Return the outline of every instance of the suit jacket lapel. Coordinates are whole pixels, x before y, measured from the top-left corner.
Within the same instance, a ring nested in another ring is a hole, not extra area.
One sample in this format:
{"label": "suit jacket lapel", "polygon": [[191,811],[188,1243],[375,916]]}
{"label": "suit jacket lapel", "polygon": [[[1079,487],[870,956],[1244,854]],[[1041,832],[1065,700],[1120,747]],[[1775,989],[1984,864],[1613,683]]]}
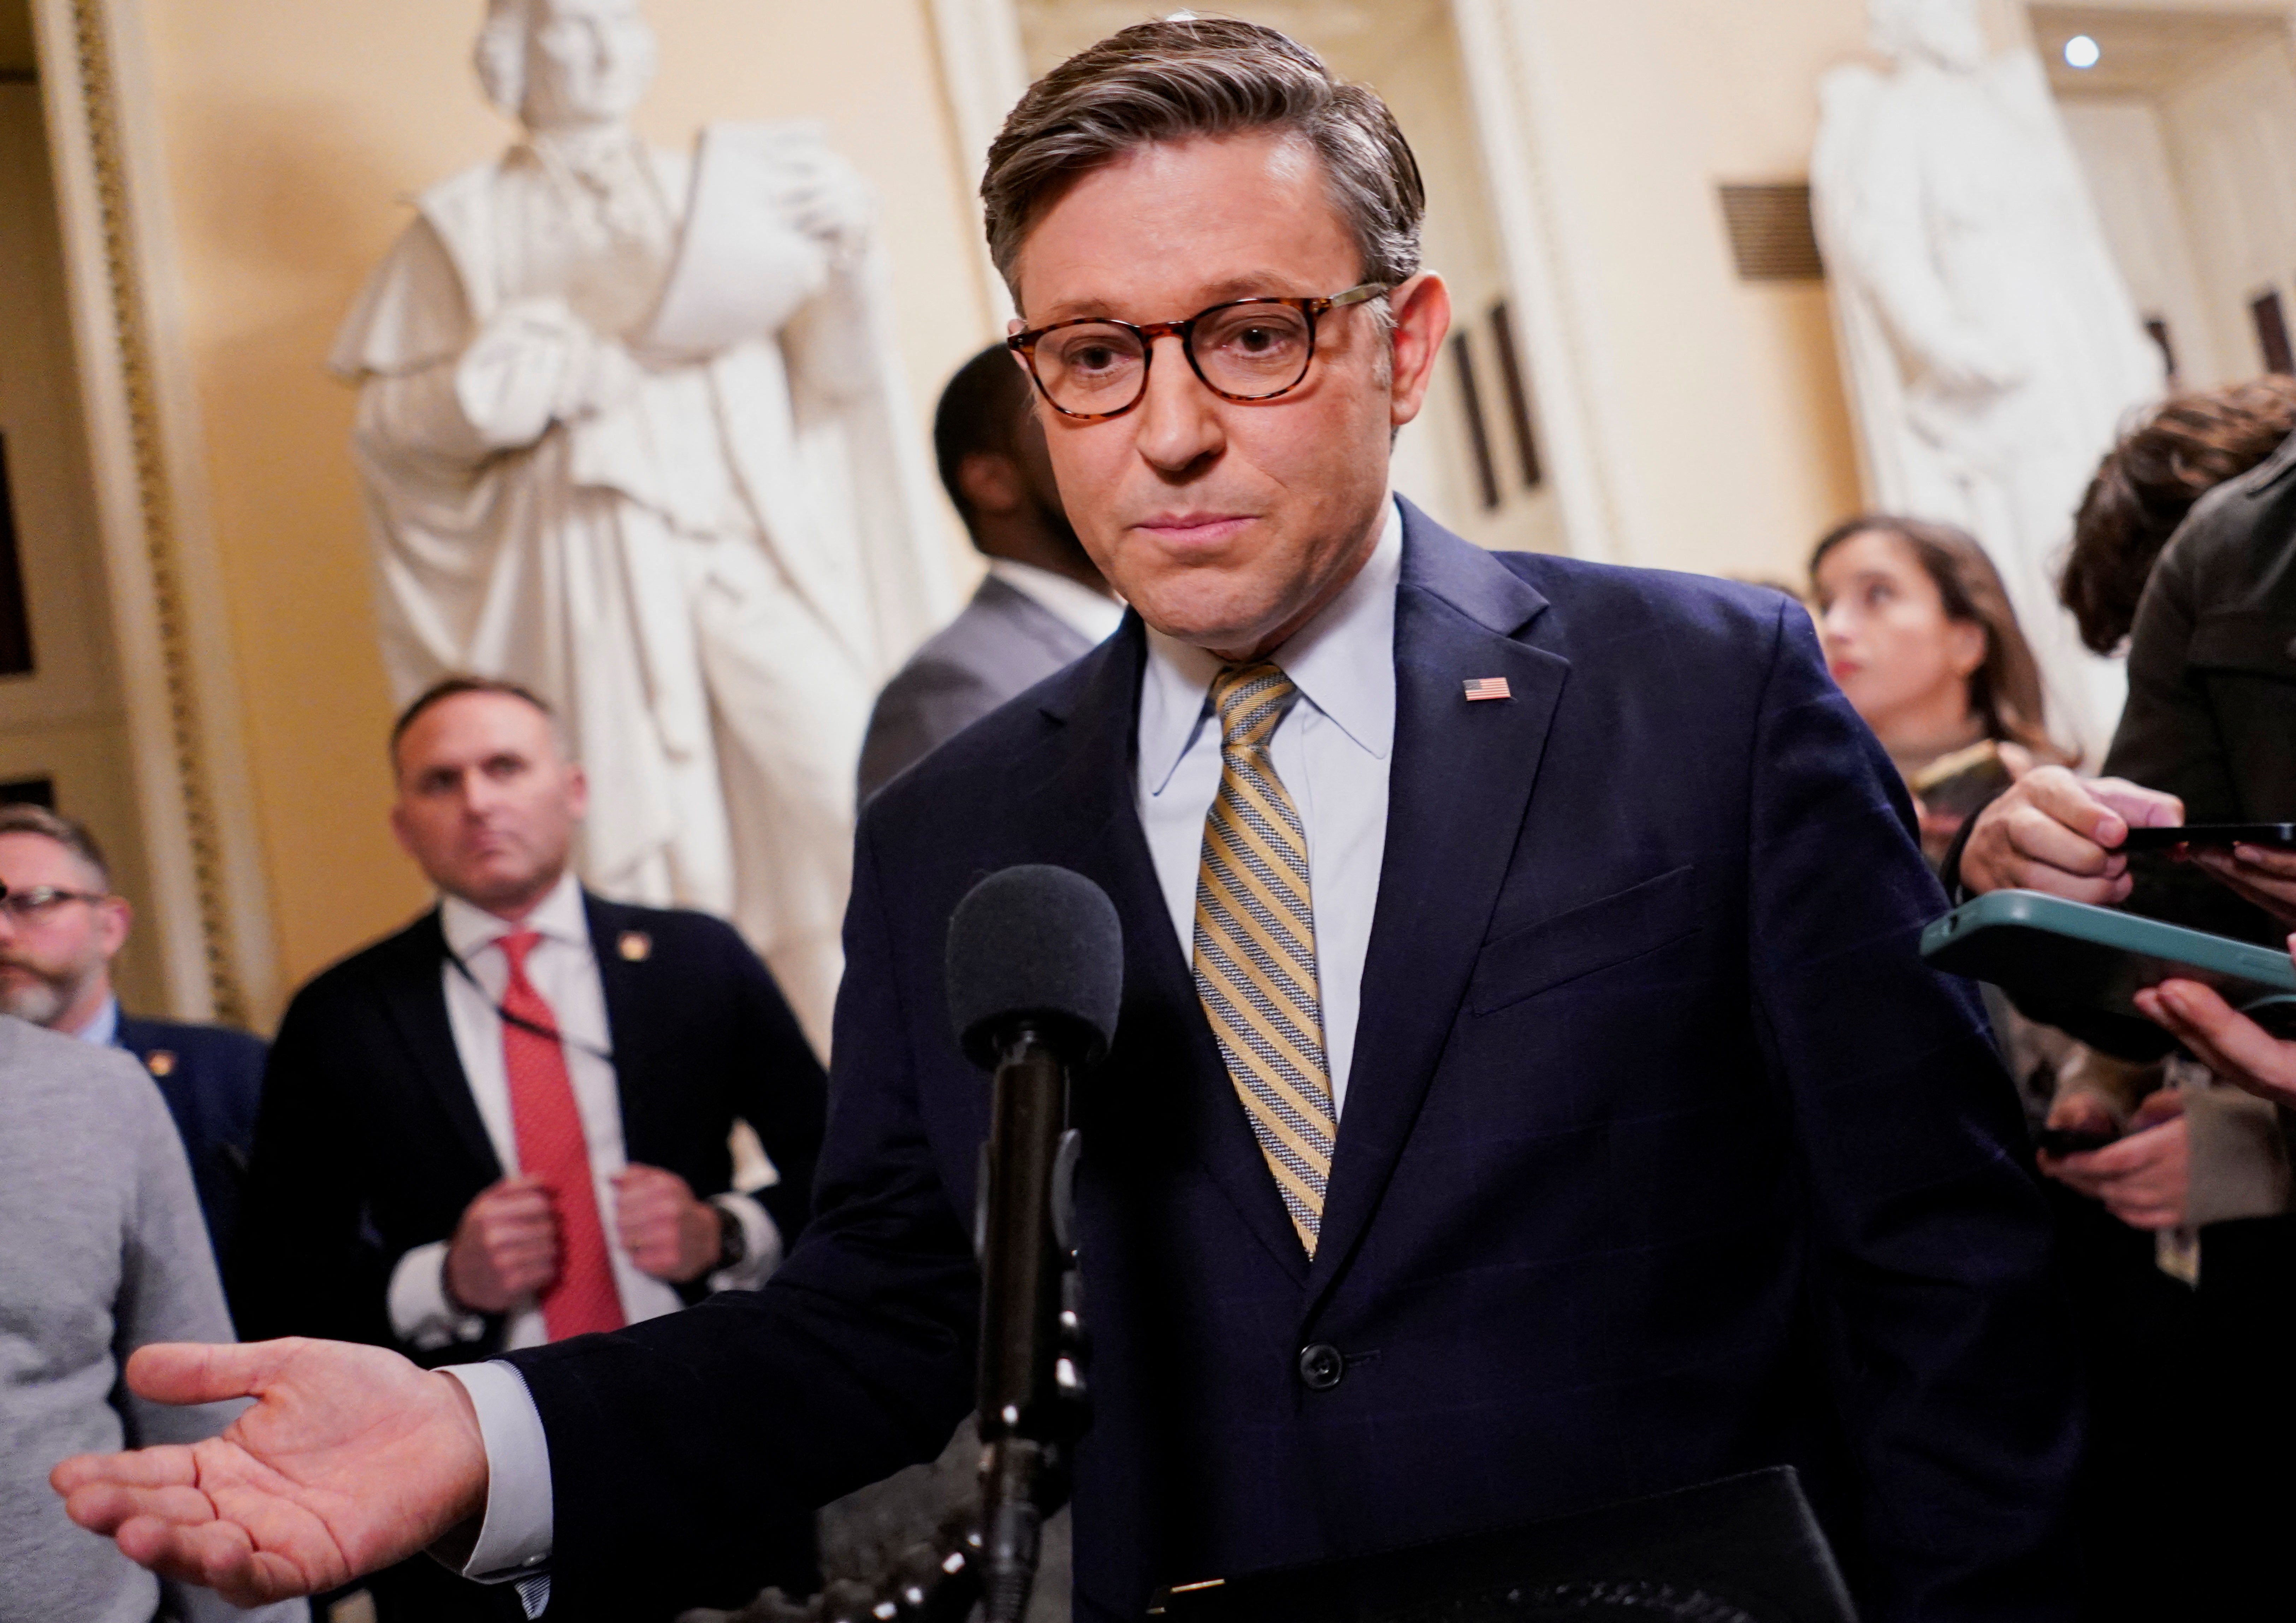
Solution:
{"label": "suit jacket lapel", "polygon": [[1103,1072],[1111,1086],[1136,1090],[1144,1096],[1124,1102],[1148,1111],[1174,1108],[1201,1163],[1261,1243],[1295,1277],[1305,1281],[1308,1265],[1196,997],[1188,946],[1177,939],[1136,811],[1134,738],[1146,638],[1136,615],[1128,615],[1122,628],[1083,668],[1081,684],[1043,707],[1065,725],[1055,779],[1029,802],[1043,809],[1034,848],[1100,883],[1115,902],[1124,928],[1125,990],[1115,1058]]}
{"label": "suit jacket lapel", "polygon": [[436,1096],[465,1150],[500,1176],[500,1162],[479,1111],[455,1044],[441,980],[448,950],[436,909],[407,931],[406,949],[382,990],[388,1015],[414,1054],[417,1070]]}
{"label": "suit jacket lapel", "polygon": [[[1452,536],[1406,503],[1406,547],[1396,619],[1397,730],[1390,771],[1388,829],[1350,1077],[1311,1277],[1311,1310],[1355,1248],[1399,1157],[1458,1009],[1515,845],[1570,662],[1513,637],[1546,606],[1542,595],[1488,553]],[[1467,701],[1463,684],[1481,677],[1504,677],[1512,693],[1506,700]]]}
{"label": "suit jacket lapel", "polygon": [[646,1041],[661,1022],[648,1008],[651,980],[636,971],[650,959],[627,960],[619,948],[620,939],[634,917],[622,907],[594,896],[583,890],[585,914],[601,987],[622,1124],[626,1159],[631,1163],[651,1163],[661,1156],[652,1137],[651,1090],[634,1084],[645,1070]]}

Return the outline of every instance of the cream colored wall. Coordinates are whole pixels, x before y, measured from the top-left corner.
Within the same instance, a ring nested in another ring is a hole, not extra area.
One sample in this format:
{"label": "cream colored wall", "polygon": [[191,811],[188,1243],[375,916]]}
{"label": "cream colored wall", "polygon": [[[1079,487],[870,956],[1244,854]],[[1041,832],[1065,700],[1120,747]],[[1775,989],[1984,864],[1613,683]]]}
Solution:
{"label": "cream colored wall", "polygon": [[[1551,479],[1536,490],[1524,488],[1488,312],[1507,291],[1507,266],[1496,232],[1456,34],[1443,8],[1430,6],[1423,22],[1392,37],[1344,36],[1328,57],[1337,71],[1373,86],[1386,100],[1411,141],[1429,196],[1423,242],[1424,264],[1445,276],[1454,300],[1454,334],[1468,338],[1501,504],[1486,510],[1473,458],[1464,393],[1452,354],[1444,356],[1421,416],[1399,439],[1394,477],[1398,489],[1422,502],[1439,520],[1480,545],[1507,549],[1566,551]],[[1519,357],[1527,368],[1520,311],[1514,313]]]}
{"label": "cream colored wall", "polygon": [[2213,339],[2231,376],[2250,376],[2266,365],[2250,309],[2251,301],[2276,291],[2291,318],[2296,320],[2296,78],[2286,38],[2241,49],[2161,97],[2157,111],[2166,150],[2192,233],[2202,294],[2214,325]]}
{"label": "cream colored wall", "polygon": [[[500,149],[510,129],[479,97],[467,60],[482,0],[234,0],[228,4],[154,4],[144,8],[170,218],[180,259],[184,333],[204,427],[205,463],[241,685],[256,801],[285,984],[392,925],[420,906],[424,894],[383,828],[389,787],[381,749],[390,708],[374,645],[364,536],[348,445],[354,397],[321,370],[332,332],[366,273],[408,217],[408,194]],[[662,74],[638,120],[651,139],[683,146],[703,120],[718,118],[816,117],[878,189],[893,261],[901,334],[922,428],[942,379],[988,334],[923,8],[909,0],[846,0],[828,8],[768,0],[652,0],[651,13],[662,37]]]}
{"label": "cream colored wall", "polygon": [[1546,50],[1558,143],[1548,156],[1562,210],[1592,272],[1591,305],[1581,311],[1620,432],[1624,562],[1794,579],[1816,534],[1859,504],[1855,458],[1823,283],[1744,284],[1734,275],[1715,190],[1718,182],[1806,178],[1821,73],[1863,51],[1866,11],[1859,0],[1770,0],[1719,6],[1710,0],[1628,0],[1627,4],[1540,5],[1536,41]]}

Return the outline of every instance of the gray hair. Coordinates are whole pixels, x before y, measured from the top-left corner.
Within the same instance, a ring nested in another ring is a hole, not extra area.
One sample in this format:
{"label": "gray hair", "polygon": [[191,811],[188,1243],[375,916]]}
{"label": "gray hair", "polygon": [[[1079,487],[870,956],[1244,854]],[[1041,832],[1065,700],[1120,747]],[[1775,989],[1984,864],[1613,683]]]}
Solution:
{"label": "gray hair", "polygon": [[13,833],[37,834],[53,840],[97,875],[102,885],[108,889],[111,883],[110,866],[98,843],[85,824],[29,801],[0,804],[0,835]]}
{"label": "gray hair", "polygon": [[491,0],[473,49],[473,62],[483,93],[495,106],[511,118],[518,118],[523,102],[527,33],[530,22],[531,0]]}
{"label": "gray hair", "polygon": [[1332,198],[1357,245],[1363,279],[1395,284],[1418,273],[1425,196],[1416,160],[1392,114],[1375,92],[1339,80],[1313,52],[1275,29],[1233,19],[1183,17],[1135,24],[1070,59],[1035,83],[1012,111],[990,150],[981,191],[990,255],[1019,307],[1016,262],[1026,235],[1069,184],[1137,147],[1162,142],[1271,129],[1295,133],[1322,160]]}

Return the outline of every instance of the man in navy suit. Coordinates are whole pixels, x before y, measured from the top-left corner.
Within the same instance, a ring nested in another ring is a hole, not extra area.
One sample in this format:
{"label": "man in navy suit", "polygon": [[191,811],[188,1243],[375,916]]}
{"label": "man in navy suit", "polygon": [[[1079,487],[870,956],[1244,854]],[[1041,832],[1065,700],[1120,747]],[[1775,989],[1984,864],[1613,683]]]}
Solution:
{"label": "man in navy suit", "polygon": [[91,1043],[126,1049],[136,1057],[158,1086],[182,1139],[211,1242],[219,1259],[231,1244],[252,1141],[266,1050],[261,1039],[234,1028],[135,1017],[121,1010],[112,985],[110,965],[128,939],[133,914],[128,901],[114,893],[108,861],[84,824],[35,804],[0,807],[0,1011]]}
{"label": "man in navy suit", "polygon": [[[1074,1602],[1080,1618],[1141,1619],[1156,1586],[1380,1550],[1791,1462],[1800,1466],[1869,1620],[2065,1618],[2065,1509],[2079,1430],[2042,1201],[2015,1153],[2020,1117],[1969,989],[1925,971],[1915,938],[1940,905],[1891,766],[1827,678],[1806,615],[1776,595],[1710,581],[1474,549],[1390,495],[1388,447],[1422,404],[1449,320],[1444,284],[1417,266],[1417,170],[1385,107],[1278,33],[1185,16],[1129,29],[1037,82],[992,149],[984,193],[1070,519],[1135,614],[1111,642],[946,746],[872,801],[859,832],[835,1050],[837,1102],[808,1236],[768,1287],[669,1321],[526,1352],[445,1379],[345,1348],[146,1354],[136,1387],[181,1398],[265,1393],[246,1450],[75,1460],[56,1473],[74,1515],[144,1560],[253,1600],[426,1541],[552,1618],[644,1618],[740,1595],[757,1578],[745,1529],[774,1506],[812,1504],[938,1446],[969,1400],[979,1283],[966,1230],[988,1100],[947,1025],[942,951],[950,911],[983,873],[1020,862],[1063,864],[1104,886],[1123,921],[1126,990],[1112,1053],[1075,1091],[1086,1151],[1077,1193],[1095,1419],[1076,1460]],[[357,1417],[297,1423],[294,1403],[357,1383]],[[228,1522],[170,1488],[194,1477],[212,1492],[250,1484]],[[419,1464],[357,1440],[383,1421],[424,1445]]]}

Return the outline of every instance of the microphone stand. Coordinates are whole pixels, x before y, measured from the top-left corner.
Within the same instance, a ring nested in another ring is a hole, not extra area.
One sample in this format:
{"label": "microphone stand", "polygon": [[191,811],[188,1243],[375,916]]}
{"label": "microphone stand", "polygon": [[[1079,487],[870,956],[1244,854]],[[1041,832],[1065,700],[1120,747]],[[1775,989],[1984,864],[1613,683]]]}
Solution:
{"label": "microphone stand", "polygon": [[980,1567],[985,1623],[1018,1623],[1028,1608],[1044,1519],[1068,1499],[1068,1454],[1084,1427],[1084,1381],[1081,1378],[1081,1289],[1072,1223],[1078,1138],[1068,1123],[1068,1070],[1040,1025],[1018,1021],[1001,1043],[992,1093],[980,1225]]}
{"label": "microphone stand", "polygon": [[905,1556],[889,1590],[862,1596],[818,1597],[808,1613],[829,1623],[965,1623],[979,1603],[982,1623],[1021,1623],[1033,1587],[1042,1524],[1068,1497],[1070,1454],[1089,1418],[1080,1366],[1086,1348],[1073,1227],[1073,1185],[1081,1138],[1067,1123],[1070,1082],[1062,1053],[1037,1023],[1023,1021],[1001,1036],[979,1187],[975,1239],[984,1278],[977,1398],[982,1451],[980,1520],[941,1544],[920,1543]]}
{"label": "microphone stand", "polygon": [[1003,1035],[993,1086],[991,1128],[986,1147],[980,1232],[984,1291],[977,1405],[983,1444],[981,1551],[979,1561],[985,1623],[1020,1623],[1033,1584],[1042,1521],[1067,1498],[1069,1454],[1083,1428],[1081,1290],[1073,1242],[1073,1179],[1080,1140],[1069,1127],[1068,1070],[1048,1031],[1024,1020]]}

